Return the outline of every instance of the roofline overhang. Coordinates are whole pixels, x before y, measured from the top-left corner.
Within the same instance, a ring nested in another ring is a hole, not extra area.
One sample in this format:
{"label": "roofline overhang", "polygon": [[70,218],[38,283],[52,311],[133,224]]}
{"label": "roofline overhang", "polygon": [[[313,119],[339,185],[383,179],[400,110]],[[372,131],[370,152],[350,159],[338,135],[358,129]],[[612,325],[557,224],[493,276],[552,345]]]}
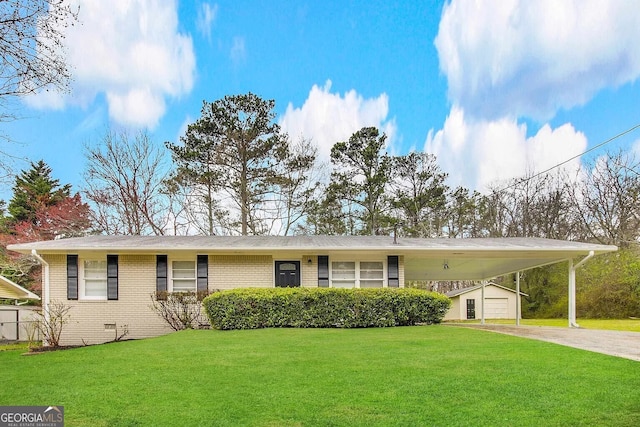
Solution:
{"label": "roofline overhang", "polygon": [[515,257],[520,257],[524,254],[539,255],[540,253],[561,254],[566,258],[587,255],[592,252],[596,255],[604,253],[617,251],[619,247],[612,245],[587,245],[583,248],[568,247],[466,247],[458,246],[449,248],[417,247],[395,245],[369,246],[365,247],[359,246],[310,245],[290,246],[238,246],[226,247],[198,246],[178,247],[174,245],[150,246],[101,246],[89,247],[83,246],[55,247],[49,248],[38,245],[34,242],[8,246],[7,250],[30,255],[35,248],[40,254],[64,254],[72,252],[112,252],[137,254],[144,253],[187,252],[226,253],[232,254],[249,253],[299,252],[315,253],[330,252],[356,252],[367,253],[385,252],[401,255],[408,255],[417,254],[435,257],[446,255],[450,257],[467,258],[471,255],[475,258],[482,253],[491,257],[502,257],[506,254],[511,254]]}
{"label": "roofline overhang", "polygon": [[0,276],[0,281],[4,282],[4,283],[20,292],[24,293],[27,296],[17,297],[19,298],[13,297],[2,297],[2,299],[21,300],[19,299],[37,300],[41,300],[40,296],[17,284],[4,276]]}

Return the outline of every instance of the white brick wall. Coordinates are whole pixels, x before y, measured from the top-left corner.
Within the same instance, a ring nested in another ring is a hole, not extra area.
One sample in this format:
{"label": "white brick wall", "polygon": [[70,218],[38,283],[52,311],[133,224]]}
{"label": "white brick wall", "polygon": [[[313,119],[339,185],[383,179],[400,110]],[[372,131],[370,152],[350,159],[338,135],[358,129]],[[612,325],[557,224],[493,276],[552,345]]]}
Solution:
{"label": "white brick wall", "polygon": [[209,289],[217,289],[221,290],[248,287],[274,287],[274,280],[273,261],[271,256],[265,255],[211,255],[209,258]]}
{"label": "white brick wall", "polygon": [[61,339],[61,345],[77,345],[103,343],[115,339],[115,330],[105,330],[105,324],[115,324],[120,333],[126,324],[130,333],[126,338],[135,339],[156,336],[171,332],[170,328],[151,310],[151,296],[155,289],[155,255],[119,255],[119,293],[117,301],[108,301],[66,300],[66,255],[49,255],[44,257],[50,266],[51,300],[64,303],[70,307],[70,322],[64,327]]}
{"label": "white brick wall", "polygon": [[[70,322],[64,327],[61,339],[61,345],[77,345],[103,343],[115,339],[115,330],[105,330],[105,324],[115,324],[120,333],[126,324],[130,334],[125,338],[136,339],[157,336],[173,331],[151,309],[151,295],[155,292],[156,280],[156,255],[119,255],[119,293],[117,301],[107,301],[67,300],[66,291],[66,255],[45,255],[44,259],[50,264],[50,300],[64,303],[70,307]],[[209,277],[209,290],[222,290],[243,287],[274,287],[274,258],[269,255],[210,255],[208,271]],[[303,287],[317,287],[317,255],[304,255],[299,259],[301,266],[301,281]],[[400,286],[404,287],[404,257],[400,256],[399,260],[400,274]]]}

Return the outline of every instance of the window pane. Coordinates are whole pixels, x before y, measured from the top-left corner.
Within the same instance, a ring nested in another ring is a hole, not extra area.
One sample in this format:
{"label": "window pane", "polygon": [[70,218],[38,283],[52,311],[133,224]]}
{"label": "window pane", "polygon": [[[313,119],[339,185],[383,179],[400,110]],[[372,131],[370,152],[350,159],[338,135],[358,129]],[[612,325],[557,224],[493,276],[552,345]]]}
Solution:
{"label": "window pane", "polygon": [[179,292],[196,291],[196,265],[195,261],[172,261],[172,279],[173,277],[172,288],[173,292]]}
{"label": "window pane", "polygon": [[96,297],[105,297],[106,299],[107,293],[106,280],[85,280],[85,296]]}
{"label": "window pane", "polygon": [[383,262],[360,262],[360,287],[365,288],[378,288],[383,287],[384,279]]}
{"label": "window pane", "polygon": [[383,271],[381,270],[379,271],[361,271],[360,276],[361,279],[382,279],[383,277]]}
{"label": "window pane", "polygon": [[334,280],[355,280],[355,262],[332,262],[332,276]]}
{"label": "window pane", "polygon": [[196,289],[196,284],[195,280],[174,280],[173,283],[173,292],[182,292],[195,291]]}
{"label": "window pane", "polygon": [[191,279],[195,278],[195,261],[174,261],[172,264],[172,277],[176,279],[191,278]]}
{"label": "window pane", "polygon": [[383,286],[383,280],[361,280],[360,283],[360,287],[363,288],[382,288]]}
{"label": "window pane", "polygon": [[106,260],[86,260],[84,263],[84,296],[89,297],[107,297],[107,264]]}
{"label": "window pane", "polygon": [[382,271],[383,269],[383,263],[381,262],[362,262],[361,261],[360,266],[361,271],[366,270],[378,270]]}
{"label": "window pane", "polygon": [[88,279],[94,278],[98,279],[103,277],[106,278],[107,274],[107,265],[106,261],[84,261],[84,277]]}
{"label": "window pane", "polygon": [[339,281],[333,280],[332,282],[332,286],[335,288],[353,288],[355,285],[355,281]]}

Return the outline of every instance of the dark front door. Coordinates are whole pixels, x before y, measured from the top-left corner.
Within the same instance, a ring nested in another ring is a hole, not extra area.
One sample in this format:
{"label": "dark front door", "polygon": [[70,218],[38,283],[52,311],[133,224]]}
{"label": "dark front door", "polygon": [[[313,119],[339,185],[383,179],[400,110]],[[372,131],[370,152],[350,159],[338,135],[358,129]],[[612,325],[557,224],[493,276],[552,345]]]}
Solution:
{"label": "dark front door", "polygon": [[300,261],[275,261],[275,283],[277,287],[300,287]]}
{"label": "dark front door", "polygon": [[475,319],[475,299],[468,299],[466,300],[467,308],[467,319]]}

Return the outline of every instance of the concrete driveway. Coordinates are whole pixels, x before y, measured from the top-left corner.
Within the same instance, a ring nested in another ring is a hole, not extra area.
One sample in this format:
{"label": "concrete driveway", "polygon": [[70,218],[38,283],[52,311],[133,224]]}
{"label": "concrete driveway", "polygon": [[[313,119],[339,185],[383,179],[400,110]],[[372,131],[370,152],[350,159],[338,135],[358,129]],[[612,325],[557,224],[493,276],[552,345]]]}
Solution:
{"label": "concrete driveway", "polygon": [[545,341],[604,354],[640,361],[640,332],[635,332],[600,330],[577,328],[571,328],[532,326],[524,326],[489,324],[482,325],[474,324],[448,324],[457,327],[467,327]]}

